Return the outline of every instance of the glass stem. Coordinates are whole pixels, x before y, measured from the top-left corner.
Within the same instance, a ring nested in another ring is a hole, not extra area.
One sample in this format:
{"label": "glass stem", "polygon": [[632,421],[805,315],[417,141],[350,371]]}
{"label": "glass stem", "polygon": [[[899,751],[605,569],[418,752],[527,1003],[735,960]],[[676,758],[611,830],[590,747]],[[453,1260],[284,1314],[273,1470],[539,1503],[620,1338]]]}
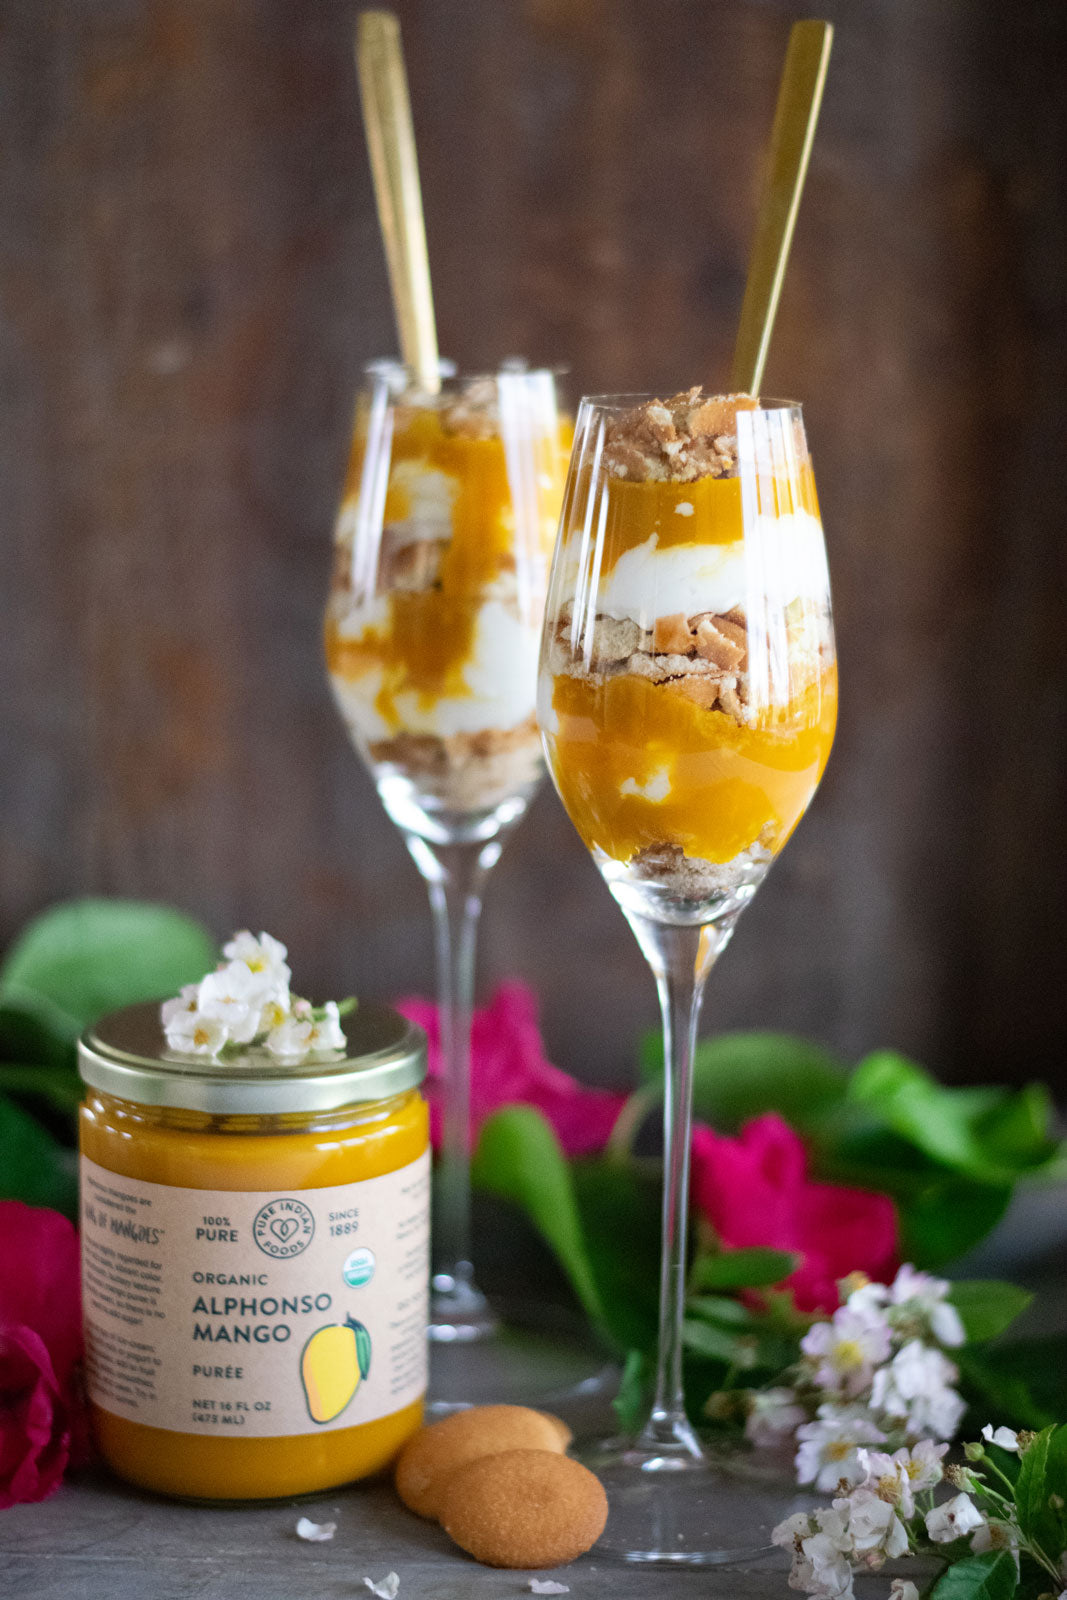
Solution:
{"label": "glass stem", "polygon": [[655,975],[662,1014],[664,1053],[664,1164],[658,1354],[652,1413],[635,1445],[649,1467],[680,1467],[702,1458],[702,1450],[685,1411],[682,1362],[683,1353],[682,1330],[686,1292],[693,1067],[698,1021],[707,973],[732,932],[732,926],[667,925],[631,915],[629,919]]}
{"label": "glass stem", "polygon": [[500,839],[432,845],[414,834],[406,842],[426,882],[433,914],[439,1007],[442,1123],[435,1197],[431,1321],[431,1337],[447,1340],[479,1338],[493,1329],[494,1318],[474,1281],[471,1259],[471,1202],[470,1179],[471,1116],[470,1101],[471,1035],[477,933],[486,877],[502,852]]}

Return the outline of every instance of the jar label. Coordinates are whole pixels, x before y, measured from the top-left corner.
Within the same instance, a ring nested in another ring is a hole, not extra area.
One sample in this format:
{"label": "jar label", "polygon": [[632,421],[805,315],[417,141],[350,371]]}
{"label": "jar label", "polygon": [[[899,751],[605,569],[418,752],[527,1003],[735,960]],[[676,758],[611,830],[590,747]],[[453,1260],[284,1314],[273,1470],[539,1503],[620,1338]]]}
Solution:
{"label": "jar label", "polygon": [[395,1413],[418,1400],[426,1390],[430,1158],[428,1150],[417,1161],[388,1174],[340,1186],[268,1192],[182,1188],[127,1178],[81,1157],[82,1273],[89,1396],[96,1405],[130,1421],[189,1434],[273,1437],[349,1428]]}

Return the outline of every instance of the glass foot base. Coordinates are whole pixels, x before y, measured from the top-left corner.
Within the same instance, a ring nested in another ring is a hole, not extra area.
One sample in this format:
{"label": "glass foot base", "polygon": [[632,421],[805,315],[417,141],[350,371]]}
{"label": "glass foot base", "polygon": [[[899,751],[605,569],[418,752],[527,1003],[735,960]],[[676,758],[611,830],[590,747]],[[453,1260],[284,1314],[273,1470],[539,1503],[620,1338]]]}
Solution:
{"label": "glass foot base", "polygon": [[618,1367],[582,1340],[498,1324],[491,1337],[476,1341],[430,1342],[430,1380],[426,1414],[430,1420],[473,1405],[511,1404],[549,1410],[562,1417],[576,1434],[602,1422],[604,1404],[618,1385]]}
{"label": "glass foot base", "polygon": [[674,1455],[658,1457],[621,1440],[578,1451],[581,1460],[598,1474],[609,1498],[609,1515],[606,1529],[592,1554],[631,1564],[675,1566],[729,1566],[783,1558],[770,1541],[771,1529],[785,1516],[780,1479],[767,1483],[746,1456],[704,1459]]}

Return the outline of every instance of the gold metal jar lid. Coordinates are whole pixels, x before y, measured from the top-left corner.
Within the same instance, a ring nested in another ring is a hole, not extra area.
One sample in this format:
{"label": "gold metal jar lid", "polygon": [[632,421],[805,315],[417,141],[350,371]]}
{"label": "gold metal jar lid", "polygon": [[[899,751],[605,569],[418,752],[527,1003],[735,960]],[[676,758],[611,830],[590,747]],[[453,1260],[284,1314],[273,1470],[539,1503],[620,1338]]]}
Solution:
{"label": "gold metal jar lid", "polygon": [[227,1115],[289,1114],[333,1110],[352,1104],[385,1100],[420,1085],[427,1074],[426,1036],[423,1030],[386,1005],[363,1004],[341,1020],[348,1046],[342,1058],[282,1063],[263,1050],[248,1051],[229,1059],[217,1060],[172,1052],[165,1043],[158,1003],[145,1003],[108,1014],[81,1038],[78,1049],[80,1075],[85,1083],[108,1094],[134,1102]]}

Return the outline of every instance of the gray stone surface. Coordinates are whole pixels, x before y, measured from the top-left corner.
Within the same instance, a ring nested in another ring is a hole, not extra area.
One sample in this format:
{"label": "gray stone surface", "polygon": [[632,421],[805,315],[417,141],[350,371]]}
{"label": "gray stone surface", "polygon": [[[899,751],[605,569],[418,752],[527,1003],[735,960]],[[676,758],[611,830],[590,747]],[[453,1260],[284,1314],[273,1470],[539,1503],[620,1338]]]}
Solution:
{"label": "gray stone surface", "polygon": [[[400,1577],[399,1600],[499,1600],[530,1594],[530,1574],[482,1568],[455,1549],[439,1529],[406,1513],[387,1484],[354,1487],[316,1501],[229,1509],[172,1504],[134,1492],[101,1473],[89,1473],[40,1505],[15,1507],[0,1514],[0,1592],[6,1600],[356,1600],[368,1594],[363,1576],[379,1580],[394,1569]],[[573,1599],[660,1600],[670,1596],[711,1595],[748,1600],[787,1596],[784,1570],[775,1562],[725,1571],[630,1568],[593,1553],[550,1576],[568,1585]],[[300,1515],[338,1522],[337,1536],[326,1544],[298,1540],[295,1525]]]}

